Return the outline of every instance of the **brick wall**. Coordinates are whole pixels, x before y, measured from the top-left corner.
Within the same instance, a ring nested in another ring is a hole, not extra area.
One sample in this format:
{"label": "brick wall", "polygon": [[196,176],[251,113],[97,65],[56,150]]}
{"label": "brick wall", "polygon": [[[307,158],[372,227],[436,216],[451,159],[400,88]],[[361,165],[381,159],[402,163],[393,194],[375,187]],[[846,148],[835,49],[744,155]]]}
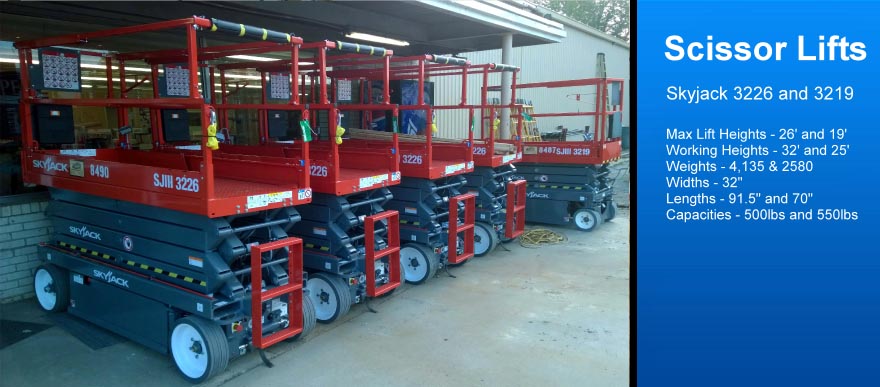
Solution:
{"label": "brick wall", "polygon": [[34,270],[40,263],[37,254],[37,244],[48,240],[52,230],[49,220],[45,214],[48,203],[45,198],[40,200],[16,204],[0,205],[0,304],[34,296],[32,288]]}

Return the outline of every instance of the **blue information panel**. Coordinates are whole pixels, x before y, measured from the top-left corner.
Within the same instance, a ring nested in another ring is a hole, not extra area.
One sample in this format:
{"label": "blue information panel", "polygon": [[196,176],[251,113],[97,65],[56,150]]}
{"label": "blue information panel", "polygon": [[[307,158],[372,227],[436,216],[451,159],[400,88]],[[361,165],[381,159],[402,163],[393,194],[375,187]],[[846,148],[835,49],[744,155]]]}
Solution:
{"label": "blue information panel", "polygon": [[640,386],[823,386],[878,385],[880,350],[880,225],[878,221],[880,136],[880,4],[865,2],[682,2],[639,1],[637,11],[637,160],[638,164],[637,317],[637,361]]}

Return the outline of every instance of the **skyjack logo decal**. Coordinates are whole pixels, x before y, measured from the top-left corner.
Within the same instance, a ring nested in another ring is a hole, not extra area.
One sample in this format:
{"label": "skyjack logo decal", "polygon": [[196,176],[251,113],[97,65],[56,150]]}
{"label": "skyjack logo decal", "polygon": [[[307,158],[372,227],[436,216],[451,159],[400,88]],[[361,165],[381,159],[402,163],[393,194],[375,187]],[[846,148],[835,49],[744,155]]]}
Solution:
{"label": "skyjack logo decal", "polygon": [[88,230],[86,225],[79,228],[70,225],[69,229],[70,233],[82,237],[84,237],[100,241],[101,237],[100,233]]}
{"label": "skyjack logo decal", "polygon": [[49,156],[42,160],[33,160],[33,167],[36,168],[42,169],[48,172],[53,171],[69,172],[69,168],[68,164],[64,163],[56,162],[54,157]]}
{"label": "skyjack logo decal", "polygon": [[95,269],[93,271],[93,276],[109,283],[118,285],[124,287],[129,288],[128,280],[120,278],[115,276],[111,270],[105,273]]}
{"label": "skyjack logo decal", "polygon": [[549,194],[539,193],[535,193],[537,192],[529,191],[531,192],[527,192],[527,197],[529,198],[546,199],[550,199]]}

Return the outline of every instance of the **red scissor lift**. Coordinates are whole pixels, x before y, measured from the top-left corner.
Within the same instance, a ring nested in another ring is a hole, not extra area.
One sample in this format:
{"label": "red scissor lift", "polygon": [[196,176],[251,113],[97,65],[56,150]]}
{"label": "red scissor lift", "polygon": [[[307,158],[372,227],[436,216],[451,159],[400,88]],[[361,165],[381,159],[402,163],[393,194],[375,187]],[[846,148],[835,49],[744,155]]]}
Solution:
{"label": "red scissor lift", "polygon": [[[525,218],[531,222],[558,224],[574,224],[579,230],[590,231],[599,225],[614,218],[616,213],[616,205],[613,199],[613,180],[610,176],[609,164],[621,157],[621,123],[623,107],[623,79],[613,78],[592,78],[588,79],[532,83],[515,85],[516,89],[542,88],[556,89],[575,88],[594,88],[596,110],[577,112],[535,113],[530,117],[592,117],[593,125],[586,127],[583,141],[530,141],[523,144],[523,160],[518,165],[518,173],[528,184],[528,208]],[[521,124],[523,120],[523,105],[518,105],[515,114]]]}
{"label": "red scissor lift", "polygon": [[[390,187],[393,197],[385,206],[400,212],[401,237],[406,243],[401,246],[401,262],[405,280],[411,283],[419,284],[434,276],[438,270],[448,265],[462,264],[474,254],[473,230],[474,226],[475,194],[459,192],[465,181],[462,174],[473,171],[473,132],[467,131],[468,139],[435,141],[430,120],[426,119],[420,135],[412,133],[405,135],[399,144],[400,150],[402,178],[400,184]],[[362,104],[386,99],[390,88],[401,94],[402,90],[389,83],[396,82],[399,87],[403,81],[413,82],[418,91],[417,100],[412,103],[399,105],[399,111],[424,111],[425,117],[433,117],[433,106],[425,102],[425,85],[428,74],[455,73],[467,77],[467,60],[435,55],[390,58],[390,70],[374,67],[382,63],[375,60],[342,60],[333,62],[338,68],[328,74],[336,79],[358,82],[358,94]],[[375,109],[362,115],[358,121],[362,128],[376,127],[372,130],[352,129],[354,139],[346,140],[365,148],[377,147],[397,129],[397,122],[388,123],[384,110],[379,117],[374,117]],[[383,81],[377,92],[382,94],[380,99],[373,95],[376,80]],[[384,83],[387,70],[390,81]]]}
{"label": "red scissor lift", "polygon": [[[381,104],[340,104],[336,96],[337,81],[329,85],[327,66],[347,61],[377,57],[384,70],[386,84],[388,63],[393,52],[383,48],[344,42],[319,41],[302,44],[300,50],[314,52],[313,65],[300,65],[298,60],[218,66],[222,87],[226,88],[225,71],[238,68],[257,68],[264,83],[266,74],[287,72],[291,80],[304,86],[300,89],[294,82],[293,99],[308,108],[300,117],[288,119],[304,129],[300,137],[282,142],[267,132],[261,139],[261,146],[249,147],[221,144],[221,153],[286,158],[296,154],[305,146],[309,148],[311,183],[314,193],[311,204],[298,208],[303,218],[290,231],[305,240],[304,266],[310,273],[307,289],[316,307],[318,322],[331,322],[348,312],[351,304],[389,293],[400,285],[399,226],[397,211],[385,211],[382,206],[392,197],[387,187],[400,183],[398,144],[396,133],[390,140],[367,147],[343,138],[337,131],[341,112],[378,111],[391,110],[396,117],[397,106],[390,104],[387,94]],[[237,107],[224,101],[218,108],[224,121],[229,124],[227,111]],[[275,120],[278,109],[273,108],[261,113],[261,121]],[[338,55],[328,56],[330,50],[344,52]]]}
{"label": "red scissor lift", "polygon": [[[303,296],[302,241],[286,232],[301,217],[293,207],[311,201],[307,144],[285,159],[259,156],[237,157],[213,150],[217,119],[208,94],[200,90],[196,69],[206,76],[205,60],[221,60],[223,48],[197,47],[198,35],[214,32],[227,33],[257,42],[243,44],[251,53],[277,51],[296,57],[301,40],[288,34],[215,19],[196,17],[142,25],[18,42],[22,78],[21,119],[23,139],[22,163],[25,182],[49,186],[52,196],[49,210],[55,231],[50,242],[41,245],[40,254],[47,260],[35,273],[35,293],[45,311],[67,311],[158,351],[171,354],[185,379],[199,383],[224,370],[230,359],[306,333],[314,326],[314,306]],[[75,106],[115,108],[120,132],[116,146],[108,149],[85,149],[77,143],[72,112]],[[163,31],[185,35],[183,49],[154,52],[108,54],[57,48],[106,41],[116,37]],[[107,83],[106,98],[46,98],[46,90],[81,91],[80,55],[103,56]],[[133,149],[130,109],[148,109],[151,150]],[[126,65],[145,61],[151,74],[127,86]],[[190,142],[188,112],[197,111],[200,127],[198,143]],[[133,88],[151,81],[153,88],[151,98],[132,98]],[[33,50],[38,49],[40,64],[34,67]],[[119,83],[115,91],[114,69]],[[162,65],[165,77],[158,76]]]}
{"label": "red scissor lift", "polygon": [[[496,72],[512,72],[512,86],[516,86],[516,78],[519,68],[511,65],[490,63],[490,64],[471,65],[469,73],[482,75],[481,101],[479,105],[469,106],[466,102],[466,82],[462,84],[462,100],[459,106],[441,107],[434,108],[464,108],[481,110],[480,131],[482,142],[477,141],[473,147],[475,171],[465,175],[469,191],[477,194],[477,221],[475,229],[475,252],[478,257],[494,250],[500,242],[512,241],[523,233],[525,225],[526,194],[524,182],[512,179],[516,169],[512,164],[522,158],[522,123],[517,124],[517,135],[511,139],[496,139],[494,123],[496,112],[501,106],[489,104],[488,97],[488,88],[489,74]],[[496,154],[500,143],[513,150],[504,154]],[[513,89],[511,103],[507,106],[514,108],[515,89]]]}

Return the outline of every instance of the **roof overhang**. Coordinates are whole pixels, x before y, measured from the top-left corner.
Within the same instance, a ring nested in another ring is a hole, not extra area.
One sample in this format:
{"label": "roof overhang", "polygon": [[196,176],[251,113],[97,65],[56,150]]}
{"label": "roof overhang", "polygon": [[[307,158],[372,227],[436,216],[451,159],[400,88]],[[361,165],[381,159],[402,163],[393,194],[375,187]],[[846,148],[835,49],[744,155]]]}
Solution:
{"label": "roof overhang", "polygon": [[[206,1],[172,2],[5,2],[0,17],[0,40],[30,39],[76,32],[83,32],[202,15],[293,33],[307,41],[344,39],[345,32],[364,32],[409,41],[409,47],[388,46],[400,55],[432,53],[458,53],[501,48],[501,36],[512,32],[514,47],[560,42],[566,35],[563,24],[534,14],[519,4],[492,0],[475,1],[471,0],[417,0],[411,1],[280,2],[212,2]],[[171,44],[159,35],[107,43],[102,48],[114,50],[114,44],[126,49],[136,45],[146,49],[160,49]]]}

